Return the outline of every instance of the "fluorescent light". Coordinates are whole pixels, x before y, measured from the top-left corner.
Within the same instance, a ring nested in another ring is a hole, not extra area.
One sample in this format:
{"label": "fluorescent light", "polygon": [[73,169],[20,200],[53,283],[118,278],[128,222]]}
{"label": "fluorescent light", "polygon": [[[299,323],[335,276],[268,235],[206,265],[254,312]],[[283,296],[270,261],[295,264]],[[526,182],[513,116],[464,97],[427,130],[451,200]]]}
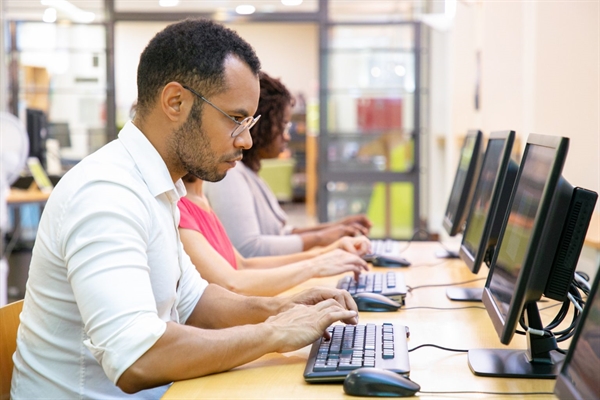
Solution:
{"label": "fluorescent light", "polygon": [[171,7],[176,6],[179,4],[179,0],[159,0],[159,5],[163,7]]}
{"label": "fluorescent light", "polygon": [[73,21],[77,22],[88,23],[92,22],[95,18],[95,14],[92,12],[85,11],[74,5],[66,0],[41,0],[41,4],[52,7],[68,15]]}
{"label": "fluorescent light", "polygon": [[254,6],[250,5],[241,5],[236,7],[236,12],[239,14],[246,15],[253,14],[255,11],[256,10]]}
{"label": "fluorescent light", "polygon": [[283,5],[290,6],[296,6],[302,4],[303,0],[281,0],[281,2]]}
{"label": "fluorescent light", "polygon": [[47,8],[44,12],[42,18],[43,21],[48,23],[52,23],[56,21],[57,17],[57,13],[56,9],[52,8]]}

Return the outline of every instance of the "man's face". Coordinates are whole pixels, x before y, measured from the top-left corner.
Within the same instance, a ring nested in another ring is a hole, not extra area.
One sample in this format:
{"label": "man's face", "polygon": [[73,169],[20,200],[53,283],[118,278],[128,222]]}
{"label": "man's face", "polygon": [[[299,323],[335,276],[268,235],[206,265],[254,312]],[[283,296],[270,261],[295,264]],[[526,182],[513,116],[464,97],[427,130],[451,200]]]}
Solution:
{"label": "man's face", "polygon": [[[171,144],[177,158],[186,171],[203,180],[215,182],[223,179],[229,169],[234,167],[236,162],[241,160],[243,149],[251,148],[252,140],[247,129],[233,139],[231,134],[237,125],[220,112],[200,99],[196,98],[186,121],[173,134]],[[225,63],[225,74],[226,90],[209,98],[211,102],[230,116],[240,121],[256,112],[260,92],[258,79],[245,64],[236,57],[229,57]],[[187,95],[196,96],[188,90]]]}

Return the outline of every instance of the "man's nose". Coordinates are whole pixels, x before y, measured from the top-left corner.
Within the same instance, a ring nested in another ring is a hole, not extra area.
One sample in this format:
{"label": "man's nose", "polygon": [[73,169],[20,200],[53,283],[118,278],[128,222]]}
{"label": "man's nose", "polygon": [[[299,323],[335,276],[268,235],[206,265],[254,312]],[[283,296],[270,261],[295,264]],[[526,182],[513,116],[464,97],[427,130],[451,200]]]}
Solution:
{"label": "man's nose", "polygon": [[238,136],[234,138],[234,144],[236,148],[241,148],[245,150],[251,148],[253,143],[251,135],[249,129],[244,129]]}

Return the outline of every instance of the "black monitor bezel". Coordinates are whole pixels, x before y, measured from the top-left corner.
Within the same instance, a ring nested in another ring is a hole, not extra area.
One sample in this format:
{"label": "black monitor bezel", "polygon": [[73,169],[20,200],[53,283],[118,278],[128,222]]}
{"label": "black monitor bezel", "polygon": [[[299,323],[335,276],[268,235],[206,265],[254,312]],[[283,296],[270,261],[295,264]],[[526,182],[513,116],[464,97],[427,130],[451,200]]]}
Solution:
{"label": "black monitor bezel", "polygon": [[597,271],[583,310],[580,316],[580,320],[577,326],[569,347],[567,354],[562,365],[555,384],[554,391],[555,395],[560,399],[582,399],[576,390],[567,374],[567,369],[574,354],[574,350],[577,345],[581,332],[586,321],[591,308],[592,308],[594,299],[597,294],[600,283],[600,272]]}
{"label": "black monitor bezel", "polygon": [[[472,197],[475,189],[475,185],[481,162],[481,156],[482,152],[481,145],[483,136],[481,130],[469,130],[466,135],[461,149],[459,160],[454,177],[454,179],[443,220],[442,225],[446,231],[450,236],[454,236],[460,233],[462,226],[466,219]],[[454,193],[458,191],[457,184],[457,179],[460,169],[460,162],[467,143],[469,139],[474,139],[475,143],[473,147],[473,153],[471,157],[471,161],[468,168],[464,186],[460,190],[460,196],[456,206],[453,220],[448,217],[451,205],[451,201]],[[469,186],[467,191],[465,189],[467,185]]]}
{"label": "black monitor bezel", "polygon": [[[505,181],[507,176],[511,161],[511,155],[515,137],[515,132],[509,130],[505,131],[491,132],[480,169],[480,175],[476,185],[467,219],[467,224],[463,235],[459,252],[459,256],[465,263],[472,273],[477,274],[484,259],[495,218],[503,220],[504,216],[496,215]],[[492,193],[488,215],[485,218],[484,226],[479,244],[476,247],[475,255],[471,253],[470,248],[466,245],[469,223],[475,208],[474,198],[480,189],[482,172],[491,148],[490,142],[494,140],[504,140],[504,145],[502,151],[501,158],[494,184],[492,189]]]}
{"label": "black monitor bezel", "polygon": [[[540,299],[547,282],[533,282],[532,277],[540,276],[539,268],[543,267],[543,263],[535,259],[540,256],[546,259],[550,258],[550,264],[545,266],[549,268],[554,255],[545,255],[536,251],[540,247],[540,243],[544,243],[548,234],[546,226],[547,221],[540,221],[540,216],[548,215],[552,208],[552,204],[555,199],[555,192],[558,187],[568,150],[569,139],[564,137],[531,134],[528,139],[521,163],[512,192],[498,241],[498,250],[494,254],[482,296],[482,300],[502,343],[509,344],[515,332],[519,320],[525,308],[526,303],[535,301]],[[504,236],[514,199],[527,158],[531,146],[539,146],[555,148],[555,157],[550,168],[547,184],[542,194],[526,252],[505,320],[495,301],[490,289],[495,267]]]}

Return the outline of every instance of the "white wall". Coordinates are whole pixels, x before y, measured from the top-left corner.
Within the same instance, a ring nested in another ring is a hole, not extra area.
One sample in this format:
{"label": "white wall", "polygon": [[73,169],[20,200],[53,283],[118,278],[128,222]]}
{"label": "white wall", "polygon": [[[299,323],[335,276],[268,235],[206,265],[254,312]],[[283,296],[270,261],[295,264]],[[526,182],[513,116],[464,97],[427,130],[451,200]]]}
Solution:
{"label": "white wall", "polygon": [[[261,61],[263,70],[273,76],[281,79],[294,95],[300,92],[307,94],[313,92],[318,81],[318,27],[314,24],[292,24],[266,23],[264,24],[237,24],[228,26],[236,31],[254,47]],[[166,23],[122,22],[115,25],[115,76],[117,113],[118,123],[126,121],[129,109],[137,96],[136,73],[140,54],[155,34],[166,26]]]}
{"label": "white wall", "polygon": [[[599,77],[600,27],[598,2],[517,2],[483,2],[466,4],[459,1],[454,27],[446,34],[451,36],[452,56],[448,79],[452,81],[451,107],[452,111],[452,135],[462,135],[470,128],[477,127],[488,133],[495,130],[514,129],[524,145],[529,133],[536,133],[570,137],[571,141],[569,152],[563,175],[574,185],[600,192],[600,172]],[[481,51],[481,108],[478,112],[473,106],[475,53]],[[453,179],[455,160],[448,159],[445,181],[447,190]]]}

